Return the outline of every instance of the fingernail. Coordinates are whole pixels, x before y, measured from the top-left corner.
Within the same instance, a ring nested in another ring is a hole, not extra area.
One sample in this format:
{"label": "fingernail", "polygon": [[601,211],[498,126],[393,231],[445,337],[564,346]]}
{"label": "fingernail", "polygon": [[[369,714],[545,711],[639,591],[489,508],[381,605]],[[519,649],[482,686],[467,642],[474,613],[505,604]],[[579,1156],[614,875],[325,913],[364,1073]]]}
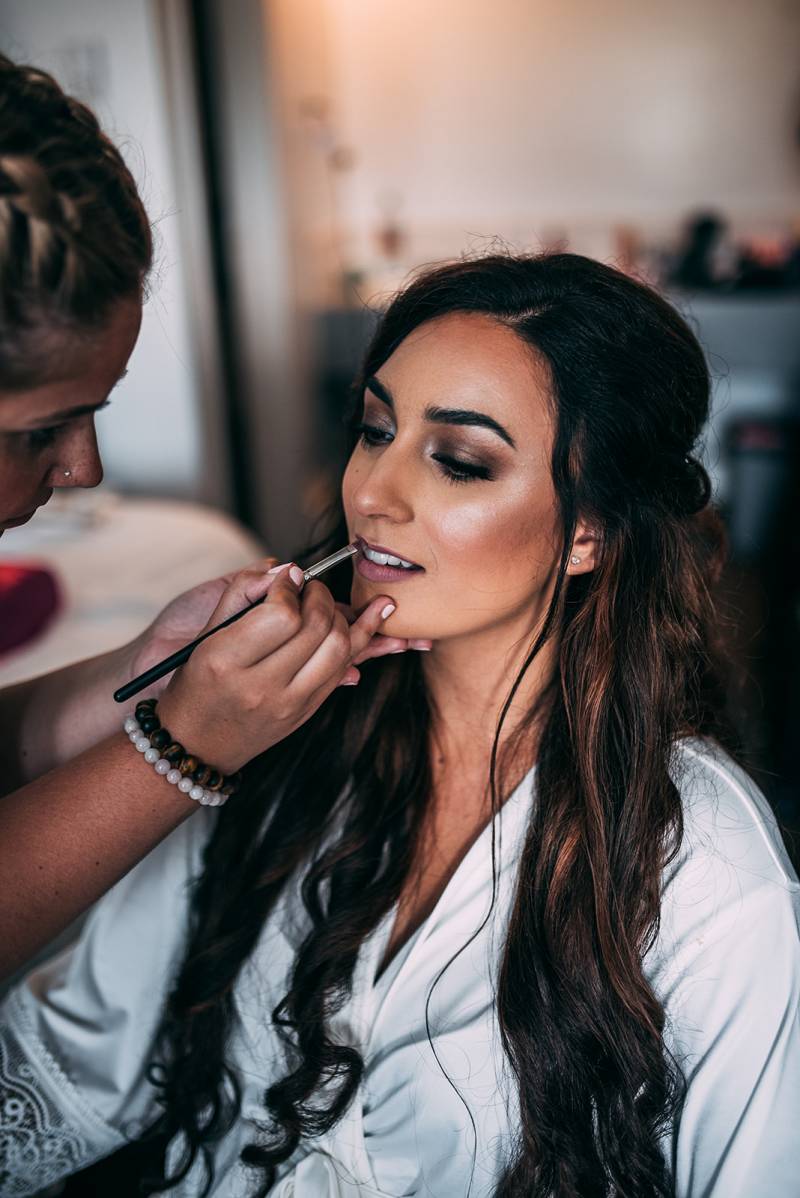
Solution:
{"label": "fingernail", "polygon": [[415,651],[430,651],[431,647],[432,646],[414,646]]}
{"label": "fingernail", "polygon": [[381,616],[382,620],[387,619],[396,609],[396,605],[392,604],[388,604],[382,609]]}
{"label": "fingernail", "polygon": [[273,567],[266,572],[269,574],[274,574],[285,569],[290,563],[286,562]]}
{"label": "fingernail", "polygon": [[299,586],[303,584],[304,580],[304,574],[301,568],[297,565],[293,565],[290,570],[289,573],[290,578]]}
{"label": "fingernail", "polygon": [[340,684],[343,686],[354,686],[358,684],[358,680],[352,680],[350,681],[345,681]]}

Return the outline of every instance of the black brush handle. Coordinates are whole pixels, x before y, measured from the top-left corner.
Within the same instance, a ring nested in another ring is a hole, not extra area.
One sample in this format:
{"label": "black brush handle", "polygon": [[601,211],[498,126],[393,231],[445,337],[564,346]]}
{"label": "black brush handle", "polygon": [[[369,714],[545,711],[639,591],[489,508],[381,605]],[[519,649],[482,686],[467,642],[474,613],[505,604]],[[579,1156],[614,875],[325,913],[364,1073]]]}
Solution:
{"label": "black brush handle", "polygon": [[263,603],[267,596],[262,597],[225,620],[130,681],[113,693],[114,700],[119,703],[125,702],[140,691],[163,677],[186,662],[197,646],[214,633],[236,621],[255,607]]}

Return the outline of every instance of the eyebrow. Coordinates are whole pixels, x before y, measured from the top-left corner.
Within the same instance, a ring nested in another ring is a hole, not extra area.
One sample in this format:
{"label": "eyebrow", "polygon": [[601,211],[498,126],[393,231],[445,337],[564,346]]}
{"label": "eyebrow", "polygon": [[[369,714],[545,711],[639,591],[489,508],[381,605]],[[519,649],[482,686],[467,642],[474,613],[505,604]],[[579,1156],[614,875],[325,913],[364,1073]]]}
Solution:
{"label": "eyebrow", "polygon": [[[473,410],[456,408],[446,408],[435,406],[427,406],[423,414],[425,419],[430,422],[450,425],[483,427],[498,434],[511,448],[516,449],[515,441],[505,427],[487,414]],[[393,397],[389,388],[373,376],[369,376],[364,386],[393,411],[395,407]]]}
{"label": "eyebrow", "polygon": [[52,413],[31,425],[30,428],[46,427],[55,423],[67,420],[87,414],[96,411],[104,406],[106,402],[104,399],[101,403],[90,405],[84,405],[61,411]]}
{"label": "eyebrow", "polygon": [[[35,429],[49,426],[57,422],[68,420],[97,411],[105,406],[108,401],[107,397],[98,403],[89,405],[82,405],[50,414],[28,427]],[[125,369],[119,376],[114,386],[115,388],[126,376],[129,370]]]}

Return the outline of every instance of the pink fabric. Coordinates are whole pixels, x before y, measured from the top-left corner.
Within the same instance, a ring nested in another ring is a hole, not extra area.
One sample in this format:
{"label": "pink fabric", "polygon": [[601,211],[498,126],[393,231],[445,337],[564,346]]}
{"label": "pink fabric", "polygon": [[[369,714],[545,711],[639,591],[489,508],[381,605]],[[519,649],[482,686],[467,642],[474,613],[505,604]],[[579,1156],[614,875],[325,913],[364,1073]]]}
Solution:
{"label": "pink fabric", "polygon": [[0,566],[0,654],[4,654],[27,643],[44,631],[62,606],[62,597],[58,581],[50,569],[41,564],[33,562],[2,562]]}

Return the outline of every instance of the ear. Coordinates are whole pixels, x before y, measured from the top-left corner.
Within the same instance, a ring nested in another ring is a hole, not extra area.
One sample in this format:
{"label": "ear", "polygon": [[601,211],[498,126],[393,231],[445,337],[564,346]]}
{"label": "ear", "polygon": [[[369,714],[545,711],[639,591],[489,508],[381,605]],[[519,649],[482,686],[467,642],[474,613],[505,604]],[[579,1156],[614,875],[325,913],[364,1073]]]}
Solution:
{"label": "ear", "polygon": [[576,575],[590,572],[595,569],[599,561],[600,543],[600,537],[598,531],[579,518],[576,527],[566,571],[567,575]]}

